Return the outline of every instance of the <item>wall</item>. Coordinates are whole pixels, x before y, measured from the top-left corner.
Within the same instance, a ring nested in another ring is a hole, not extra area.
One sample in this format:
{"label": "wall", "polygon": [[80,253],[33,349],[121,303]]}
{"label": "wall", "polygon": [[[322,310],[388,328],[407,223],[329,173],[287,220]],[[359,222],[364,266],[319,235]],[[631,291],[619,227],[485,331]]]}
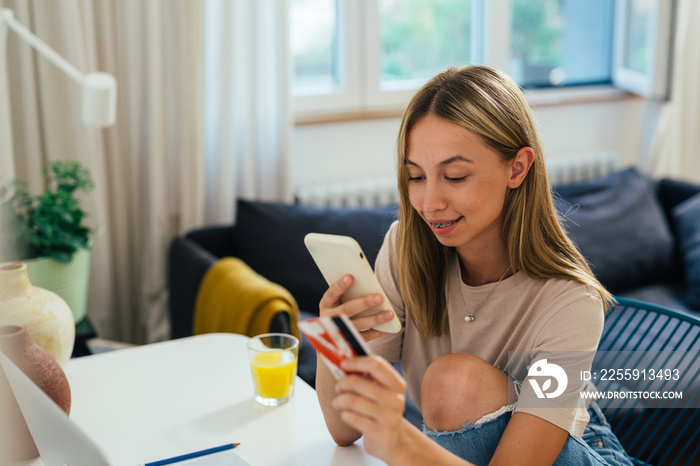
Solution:
{"label": "wall", "polygon": [[[380,119],[295,126],[292,139],[292,186],[352,180],[374,177],[393,176],[395,172],[395,146],[400,120],[396,118]],[[573,156],[591,151],[614,150],[619,152],[624,166],[635,163],[639,155],[644,101],[637,98],[626,99],[604,102],[542,106],[534,109],[546,156]]]}

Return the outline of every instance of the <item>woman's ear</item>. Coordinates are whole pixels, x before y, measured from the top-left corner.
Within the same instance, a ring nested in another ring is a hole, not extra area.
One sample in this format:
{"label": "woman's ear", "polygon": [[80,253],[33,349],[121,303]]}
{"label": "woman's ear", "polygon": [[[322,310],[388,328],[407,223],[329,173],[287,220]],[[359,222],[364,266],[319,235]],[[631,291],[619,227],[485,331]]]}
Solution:
{"label": "woman's ear", "polygon": [[521,185],[534,161],[535,157],[534,151],[529,147],[525,146],[520,149],[511,163],[510,170],[510,176],[508,184],[508,188],[515,189]]}

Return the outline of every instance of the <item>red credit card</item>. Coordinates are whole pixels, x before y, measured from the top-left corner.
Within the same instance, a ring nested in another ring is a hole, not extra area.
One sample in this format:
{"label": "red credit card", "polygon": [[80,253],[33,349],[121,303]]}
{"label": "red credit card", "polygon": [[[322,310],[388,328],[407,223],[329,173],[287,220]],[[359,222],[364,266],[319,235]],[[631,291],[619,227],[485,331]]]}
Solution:
{"label": "red credit card", "polygon": [[308,339],[336,379],[344,377],[347,373],[340,367],[341,361],[357,356],[363,356],[371,353],[364,340],[346,315],[312,318],[299,322],[298,326]]}

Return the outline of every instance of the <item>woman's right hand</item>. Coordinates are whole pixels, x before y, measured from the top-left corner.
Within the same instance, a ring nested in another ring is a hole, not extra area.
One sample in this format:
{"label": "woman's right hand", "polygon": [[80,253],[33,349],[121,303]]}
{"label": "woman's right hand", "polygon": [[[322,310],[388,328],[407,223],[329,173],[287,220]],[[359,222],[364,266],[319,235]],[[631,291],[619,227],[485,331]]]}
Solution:
{"label": "woman's right hand", "polygon": [[356,316],[359,314],[371,308],[382,304],[383,300],[383,296],[379,294],[372,294],[341,303],[340,298],[349,288],[353,281],[352,275],[345,275],[339,280],[332,284],[324,294],[320,302],[320,316],[335,316],[344,314],[350,318],[356,328],[367,342],[388,333],[372,329],[371,327],[390,321],[394,315],[393,311],[386,310],[370,316]]}

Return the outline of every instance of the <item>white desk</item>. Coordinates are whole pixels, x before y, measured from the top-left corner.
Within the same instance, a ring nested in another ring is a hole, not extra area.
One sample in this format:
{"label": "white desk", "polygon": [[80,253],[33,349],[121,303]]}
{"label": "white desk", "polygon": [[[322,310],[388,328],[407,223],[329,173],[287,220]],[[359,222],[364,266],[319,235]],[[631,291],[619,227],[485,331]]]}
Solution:
{"label": "white desk", "polygon": [[[252,466],[265,465],[379,465],[385,463],[366,454],[360,445],[337,447],[327,431],[315,391],[297,377],[294,399],[282,407],[268,408],[260,406],[254,401],[252,378],[247,360],[246,345],[247,337],[230,334],[209,334],[85,357],[71,360],[66,370],[72,391],[71,417],[103,450],[113,464],[131,466],[233,442],[241,442],[235,451]],[[42,465],[41,459],[28,464]]]}

